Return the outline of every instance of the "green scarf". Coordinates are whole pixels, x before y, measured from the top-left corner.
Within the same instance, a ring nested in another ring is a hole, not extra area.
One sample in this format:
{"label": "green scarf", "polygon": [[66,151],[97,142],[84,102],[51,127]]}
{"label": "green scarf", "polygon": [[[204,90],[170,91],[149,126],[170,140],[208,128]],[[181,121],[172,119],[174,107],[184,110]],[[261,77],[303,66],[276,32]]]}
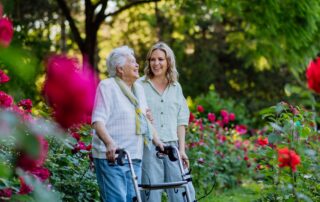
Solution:
{"label": "green scarf", "polygon": [[[135,114],[136,130],[136,134],[139,135],[143,135],[144,139],[144,143],[149,147],[153,136],[152,135],[153,129],[152,131],[152,126],[150,122],[147,118],[142,112],[141,107],[140,109],[139,103],[137,99],[138,95],[137,96],[136,87],[134,83],[132,87],[132,92],[128,90],[128,89],[119,77],[115,77],[115,80],[117,84],[120,88],[122,92],[129,100],[134,106],[135,108]],[[141,128],[141,124],[143,123],[147,124],[147,129],[145,133],[142,133]]]}

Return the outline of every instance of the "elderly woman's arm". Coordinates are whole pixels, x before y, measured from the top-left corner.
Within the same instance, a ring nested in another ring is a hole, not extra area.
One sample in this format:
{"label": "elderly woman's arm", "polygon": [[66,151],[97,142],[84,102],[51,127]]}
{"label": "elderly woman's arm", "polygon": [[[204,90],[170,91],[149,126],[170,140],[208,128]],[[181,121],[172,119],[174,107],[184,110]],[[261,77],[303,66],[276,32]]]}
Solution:
{"label": "elderly woman's arm", "polygon": [[114,142],[110,135],[107,132],[103,123],[99,121],[98,121],[93,124],[93,128],[95,129],[96,133],[101,140],[105,145],[107,149],[107,151],[106,156],[109,161],[114,162],[115,160],[115,154],[117,147]]}

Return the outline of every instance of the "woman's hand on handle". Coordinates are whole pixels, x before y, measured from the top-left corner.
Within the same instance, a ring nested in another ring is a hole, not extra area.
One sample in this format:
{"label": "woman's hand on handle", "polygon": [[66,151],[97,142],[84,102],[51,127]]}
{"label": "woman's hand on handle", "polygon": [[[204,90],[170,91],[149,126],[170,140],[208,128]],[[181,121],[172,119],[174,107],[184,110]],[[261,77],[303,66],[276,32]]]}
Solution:
{"label": "woman's hand on handle", "polygon": [[164,151],[164,145],[162,141],[156,136],[157,137],[153,137],[153,144],[157,147],[159,147],[161,151]]}
{"label": "woman's hand on handle", "polygon": [[116,153],[117,147],[113,142],[114,141],[110,142],[107,146],[107,150],[106,154],[107,160],[111,162],[115,162],[116,157]]}
{"label": "woman's hand on handle", "polygon": [[188,157],[184,151],[179,151],[181,159],[183,163],[184,168],[189,168],[189,166],[190,166]]}

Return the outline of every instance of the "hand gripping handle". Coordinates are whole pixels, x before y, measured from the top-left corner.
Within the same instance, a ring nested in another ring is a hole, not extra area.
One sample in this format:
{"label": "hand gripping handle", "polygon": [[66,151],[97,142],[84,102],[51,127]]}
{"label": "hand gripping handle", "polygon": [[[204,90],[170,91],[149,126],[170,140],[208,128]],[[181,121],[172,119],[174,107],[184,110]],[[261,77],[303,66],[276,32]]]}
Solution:
{"label": "hand gripping handle", "polygon": [[175,161],[178,160],[179,157],[175,148],[176,147],[174,147],[170,145],[166,146],[164,146],[164,150],[162,152],[160,148],[160,147],[157,146],[156,148],[157,154],[158,157],[161,158],[161,155],[168,155],[168,156],[171,161]]}

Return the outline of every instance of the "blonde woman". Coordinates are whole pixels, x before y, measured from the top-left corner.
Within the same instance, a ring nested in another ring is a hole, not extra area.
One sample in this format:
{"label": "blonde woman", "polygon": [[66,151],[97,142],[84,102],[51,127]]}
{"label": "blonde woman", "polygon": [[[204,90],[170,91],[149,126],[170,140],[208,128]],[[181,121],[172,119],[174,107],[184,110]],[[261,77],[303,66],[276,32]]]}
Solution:
{"label": "blonde woman", "polygon": [[[183,163],[186,168],[189,167],[189,161],[185,151],[185,133],[189,118],[189,110],[180,85],[178,82],[178,73],[176,67],[174,53],[168,45],[162,42],[158,42],[149,51],[146,60],[146,66],[144,71],[145,75],[139,81],[143,87],[147,98],[147,103],[152,115],[153,120],[152,121],[158,133],[160,140],[166,145],[175,145],[179,150]],[[142,182],[144,184],[151,184],[167,182],[180,181],[181,179],[181,175],[178,163],[170,161],[168,158],[159,159],[156,155],[155,148],[151,149],[145,148],[143,157]],[[151,191],[145,191],[141,194],[143,201],[160,202],[161,198],[162,190],[153,190]],[[178,191],[173,189],[166,190],[170,202],[175,202],[184,201],[182,193],[185,189],[178,189]],[[190,188],[194,199],[194,190],[191,183]]]}

